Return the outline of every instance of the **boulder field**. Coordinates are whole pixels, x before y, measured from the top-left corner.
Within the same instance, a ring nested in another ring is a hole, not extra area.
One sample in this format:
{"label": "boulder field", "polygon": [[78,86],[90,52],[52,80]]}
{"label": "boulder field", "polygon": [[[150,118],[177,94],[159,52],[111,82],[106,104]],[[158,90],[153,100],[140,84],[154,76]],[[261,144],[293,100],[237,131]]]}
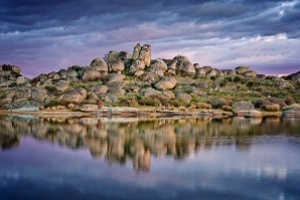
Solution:
{"label": "boulder field", "polygon": [[171,59],[158,58],[152,59],[151,45],[147,44],[142,45],[138,43],[133,49],[133,54],[123,51],[111,51],[103,58],[96,58],[92,60],[89,66],[79,66],[75,65],[58,71],[40,75],[34,78],[30,79],[22,75],[20,67],[8,64],[0,65],[0,109],[5,110],[19,111],[42,110],[58,110],[62,109],[73,110],[92,110],[103,106],[110,107],[153,107],[165,110],[179,109],[183,111],[188,111],[206,109],[220,109],[240,116],[257,117],[262,116],[261,112],[284,112],[283,116],[299,116],[300,90],[299,71],[284,77],[260,75],[248,66],[238,66],[231,69],[219,69],[209,66],[202,66],[198,63],[192,63],[186,56],[178,55]]}

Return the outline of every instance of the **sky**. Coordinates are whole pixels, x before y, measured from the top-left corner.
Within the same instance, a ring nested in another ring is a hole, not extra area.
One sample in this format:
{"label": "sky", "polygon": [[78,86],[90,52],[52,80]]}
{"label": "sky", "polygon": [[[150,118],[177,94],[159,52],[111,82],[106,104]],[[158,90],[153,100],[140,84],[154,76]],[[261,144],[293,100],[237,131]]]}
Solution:
{"label": "sky", "polygon": [[270,74],[289,74],[300,70],[300,0],[282,0],[284,1],[268,0],[218,0],[214,1],[202,0],[110,0],[0,0],[0,64],[12,64],[20,66],[24,75],[32,78],[42,73],[47,73],[75,65],[88,66],[94,58],[101,58],[111,50],[122,50],[132,53],[135,43],[150,44],[152,48],[152,58],[166,58],[171,59],[179,54],[187,56],[193,63],[198,63],[202,66],[210,66],[220,69],[233,69],[240,65],[247,65],[259,73]]}

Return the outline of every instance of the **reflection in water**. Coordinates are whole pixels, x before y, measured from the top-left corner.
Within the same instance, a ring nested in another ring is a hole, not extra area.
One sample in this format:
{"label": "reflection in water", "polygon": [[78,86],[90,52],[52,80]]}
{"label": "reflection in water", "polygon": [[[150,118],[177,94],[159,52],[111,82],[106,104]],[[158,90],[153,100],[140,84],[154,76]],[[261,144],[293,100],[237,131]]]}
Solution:
{"label": "reflection in water", "polygon": [[111,164],[116,163],[124,164],[129,161],[132,162],[134,170],[139,171],[150,171],[151,165],[151,157],[171,156],[177,159],[183,159],[195,152],[199,152],[203,148],[213,148],[217,146],[232,145],[241,150],[248,151],[250,148],[253,136],[276,134],[280,135],[284,134],[288,135],[295,134],[295,130],[300,130],[300,125],[299,120],[283,120],[279,118],[255,119],[247,119],[239,118],[220,120],[212,120],[197,118],[178,118],[174,119],[138,120],[126,121],[115,124],[114,119],[109,120],[92,118],[48,118],[32,118],[16,116],[0,116],[0,145],[3,150],[18,146],[21,138],[25,136],[31,136],[37,139],[51,141],[66,146],[73,149],[82,148],[88,148],[91,154],[95,158],[105,157]]}

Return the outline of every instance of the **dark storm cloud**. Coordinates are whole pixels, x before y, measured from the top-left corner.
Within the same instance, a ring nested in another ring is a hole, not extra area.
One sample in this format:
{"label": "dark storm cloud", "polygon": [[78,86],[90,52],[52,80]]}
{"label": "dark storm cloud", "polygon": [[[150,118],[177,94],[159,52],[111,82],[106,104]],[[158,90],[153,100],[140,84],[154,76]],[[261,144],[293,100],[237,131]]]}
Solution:
{"label": "dark storm cloud", "polygon": [[[224,63],[235,56],[241,54],[240,60],[246,60],[247,52],[240,50],[240,54],[231,49],[231,53],[223,53],[222,58],[213,59],[212,55],[226,45],[248,42],[253,43],[251,39],[259,36],[264,37],[256,44],[258,49],[263,49],[271,55],[264,58],[274,58],[272,51],[259,46],[264,45],[264,40],[278,41],[278,36],[293,40],[293,45],[300,41],[300,3],[296,0],[270,1],[252,0],[218,0],[214,1],[206,0],[202,1],[196,0],[163,0],[159,1],[147,0],[140,1],[132,0],[0,0],[0,7],[0,64],[5,62],[18,64],[25,67],[26,74],[37,74],[36,69],[33,73],[31,69],[43,66],[54,66],[53,70],[73,64],[88,64],[92,58],[113,49],[132,50],[132,46],[137,42],[153,43],[153,49],[157,51],[154,55],[160,56],[168,50],[172,52],[172,49],[183,53],[187,53],[194,57],[205,50],[210,54],[205,56],[217,64]],[[280,44],[284,46],[285,52],[293,52],[286,43],[281,40]],[[41,67],[41,71],[48,68]],[[299,61],[294,59],[294,63]]]}

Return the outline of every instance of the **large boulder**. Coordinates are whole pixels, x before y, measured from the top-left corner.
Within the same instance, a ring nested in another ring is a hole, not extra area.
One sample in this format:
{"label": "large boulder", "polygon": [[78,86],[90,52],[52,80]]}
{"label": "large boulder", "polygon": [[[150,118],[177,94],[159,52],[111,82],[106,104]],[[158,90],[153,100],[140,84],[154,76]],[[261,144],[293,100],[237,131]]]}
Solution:
{"label": "large boulder", "polygon": [[167,66],[165,62],[161,59],[156,59],[151,65],[150,67],[153,72],[162,77],[163,75],[164,77],[164,73],[167,69]]}
{"label": "large boulder", "polygon": [[91,90],[92,92],[98,94],[96,95],[102,94],[106,94],[108,90],[108,87],[105,85],[96,85],[98,86],[94,86]]}
{"label": "large boulder", "polygon": [[148,44],[144,44],[141,49],[139,56],[139,58],[138,59],[144,62],[146,66],[150,66],[152,54],[151,51],[151,45]]}
{"label": "large boulder", "polygon": [[111,81],[113,82],[108,82],[107,85],[108,89],[107,93],[110,95],[114,95],[115,97],[119,95],[123,95],[125,94],[125,90],[123,89],[125,85],[126,84],[122,81]]}
{"label": "large boulder", "polygon": [[206,73],[204,69],[202,68],[198,68],[196,71],[196,75],[194,75],[198,78],[201,77],[205,77],[206,75]]}
{"label": "large boulder", "polygon": [[233,104],[233,113],[236,115],[241,116],[245,116],[245,114],[252,110],[254,110],[254,105],[249,101],[239,101]]}
{"label": "large boulder", "polygon": [[210,66],[204,66],[202,67],[201,67],[205,72],[207,74],[212,71],[213,68]]}
{"label": "large boulder", "polygon": [[243,74],[244,72],[251,71],[251,68],[248,66],[239,66],[235,68],[235,69],[236,74],[240,75],[238,74]]}
{"label": "large boulder", "polygon": [[282,117],[287,118],[300,118],[300,107],[299,105],[297,106],[292,106],[289,108],[285,109],[282,113]]}
{"label": "large boulder", "polygon": [[206,76],[209,77],[216,77],[223,76],[223,74],[220,70],[213,68],[215,69],[212,69],[209,73],[208,72]]}
{"label": "large boulder", "polygon": [[57,90],[63,92],[69,89],[69,81],[63,80],[59,80],[58,82],[53,85],[55,86]]}
{"label": "large boulder", "polygon": [[173,58],[174,62],[176,59],[177,63],[176,66],[177,70],[182,74],[180,75],[187,76],[194,76],[196,72],[195,68],[194,67],[193,63],[191,63],[187,57],[180,55],[177,56]]}
{"label": "large boulder", "polygon": [[252,70],[248,70],[250,71],[246,71],[241,74],[242,75],[248,77],[256,77],[257,74],[258,73]]}
{"label": "large boulder", "polygon": [[120,74],[112,73],[108,75],[108,78],[109,82],[113,82],[117,81],[122,82],[124,80],[125,76],[126,75]]}
{"label": "large boulder", "polygon": [[82,77],[80,78],[84,81],[93,81],[97,80],[101,78],[101,73],[98,71],[94,69],[90,68],[84,71]]}
{"label": "large boulder", "polygon": [[173,89],[175,86],[177,82],[175,78],[171,77],[162,77],[160,81],[158,81],[155,85],[156,89],[164,90],[169,89]]}
{"label": "large boulder", "polygon": [[149,72],[147,72],[141,76],[142,78],[142,80],[143,82],[154,83],[158,81],[159,81],[159,80],[161,76],[160,76],[157,74],[151,71]]}
{"label": "large boulder", "polygon": [[110,51],[108,55],[108,63],[109,71],[119,72],[117,73],[119,73],[125,69],[125,64],[127,64],[131,59],[131,54],[128,53],[124,51]]}
{"label": "large boulder", "polygon": [[173,62],[173,59],[170,65],[168,65],[168,72],[169,74],[176,75],[176,72],[177,60],[174,60]]}
{"label": "large boulder", "polygon": [[81,88],[77,89],[75,89],[68,92],[67,92],[59,97],[59,100],[63,102],[70,103],[81,103],[86,99],[87,95],[87,91],[85,89]]}
{"label": "large boulder", "polygon": [[91,68],[101,72],[107,72],[108,70],[108,65],[104,59],[99,58],[95,58],[90,64],[90,66]]}
{"label": "large boulder", "polygon": [[134,60],[131,66],[130,67],[130,72],[136,72],[138,70],[143,70],[145,67],[145,63],[143,61],[139,60]]}
{"label": "large boulder", "polygon": [[140,94],[143,96],[147,96],[145,97],[150,96],[156,96],[162,94],[161,92],[152,88],[144,88],[142,90],[141,88]]}
{"label": "large boulder", "polygon": [[192,98],[189,94],[182,92],[180,92],[175,95],[176,98],[184,100],[187,104],[188,103],[192,100]]}
{"label": "large boulder", "polygon": [[59,71],[59,76],[60,74],[61,78],[65,79],[69,79],[76,78],[78,77],[78,73],[74,70],[70,68],[66,70],[64,69],[63,69]]}
{"label": "large boulder", "polygon": [[163,94],[165,98],[170,99],[174,99],[175,97],[174,93],[172,91],[168,90],[165,90],[161,93]]}
{"label": "large boulder", "polygon": [[109,63],[110,65],[111,71],[118,72],[119,73],[125,69],[125,65],[123,61],[116,61],[118,62]]}
{"label": "large boulder", "polygon": [[137,44],[134,48],[133,55],[132,53],[132,58],[133,60],[137,60],[139,57],[140,53],[142,49],[141,45],[139,44],[141,43],[137,43]]}
{"label": "large boulder", "polygon": [[25,100],[27,101],[20,101],[14,102],[10,105],[11,107],[10,109],[14,111],[38,111],[40,106],[41,106],[41,102],[38,102],[30,100]]}

